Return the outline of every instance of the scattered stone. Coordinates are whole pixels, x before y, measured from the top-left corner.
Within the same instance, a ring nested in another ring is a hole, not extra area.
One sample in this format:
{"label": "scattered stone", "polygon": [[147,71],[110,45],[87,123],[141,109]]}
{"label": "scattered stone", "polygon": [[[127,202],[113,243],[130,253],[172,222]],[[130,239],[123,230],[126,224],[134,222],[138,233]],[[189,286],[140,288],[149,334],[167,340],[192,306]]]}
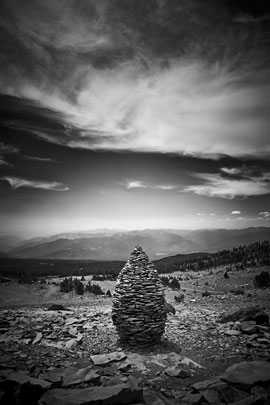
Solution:
{"label": "scattered stone", "polygon": [[169,375],[167,376],[183,378],[191,377],[191,374],[183,369],[176,366],[172,367],[165,369],[165,374]]}
{"label": "scattered stone", "polygon": [[237,336],[241,334],[241,332],[237,330],[226,330],[225,333],[227,335],[233,336]]}
{"label": "scattered stone", "polygon": [[199,382],[195,383],[196,384],[191,385],[191,388],[195,389],[197,391],[205,390],[209,387],[214,385],[218,383],[220,383],[220,379],[217,377],[215,377],[215,378]]}
{"label": "scattered stone", "polygon": [[140,246],[136,246],[131,254],[130,258],[119,274],[113,295],[112,318],[113,322],[122,341],[134,345],[145,346],[159,341],[164,332],[166,319],[167,315],[166,311],[164,293],[164,287],[154,266]]}
{"label": "scattered stone", "polygon": [[42,337],[43,336],[41,332],[37,332],[36,336],[32,343],[33,344],[35,344],[41,341]]}
{"label": "scattered stone", "polygon": [[48,389],[51,387],[51,383],[47,381],[41,379],[33,378],[26,374],[22,372],[14,372],[16,373],[11,373],[6,380],[14,382],[20,385],[28,383],[29,384],[33,386],[38,386],[42,388],[43,389]]}
{"label": "scattered stone", "polygon": [[270,383],[270,363],[265,361],[253,361],[251,362],[243,362],[233,365],[227,369],[220,379],[240,389],[247,391],[254,386],[257,385],[265,386]]}
{"label": "scattered stone", "polygon": [[255,321],[243,321],[245,322],[241,322],[239,326],[240,330],[244,333],[250,335],[257,333],[258,329],[258,326],[257,326]]}
{"label": "scattered stone", "polygon": [[188,393],[183,399],[183,403],[185,403],[195,405],[199,405],[203,403],[205,401],[200,393],[195,394],[193,393]]}
{"label": "scattered stone", "polygon": [[105,365],[115,361],[120,361],[126,359],[127,355],[123,352],[115,351],[117,352],[113,352],[106,354],[95,355],[91,356],[91,360],[93,361],[94,365]]}
{"label": "scattered stone", "polygon": [[86,368],[80,369],[68,369],[66,375],[63,380],[62,386],[65,387],[86,382],[93,382],[97,383],[99,381],[100,377],[95,371],[93,371],[91,366]]}
{"label": "scattered stone", "polygon": [[66,342],[66,347],[68,350],[72,350],[76,349],[77,345],[78,345],[78,341],[75,339],[70,339],[70,340]]}
{"label": "scattered stone", "polygon": [[106,386],[81,389],[64,389],[58,388],[47,391],[39,400],[39,405],[66,405],[70,404],[75,405],[79,405],[114,404],[129,404],[143,402],[143,390],[140,388],[130,388],[128,384],[117,384],[119,385]]}

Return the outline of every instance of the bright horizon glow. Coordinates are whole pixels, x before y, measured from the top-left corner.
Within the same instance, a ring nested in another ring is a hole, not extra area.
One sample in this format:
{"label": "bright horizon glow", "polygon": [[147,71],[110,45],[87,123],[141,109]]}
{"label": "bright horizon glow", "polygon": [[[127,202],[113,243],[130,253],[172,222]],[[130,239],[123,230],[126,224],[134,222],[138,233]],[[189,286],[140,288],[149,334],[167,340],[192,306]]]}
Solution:
{"label": "bright horizon glow", "polygon": [[21,221],[20,226],[17,221],[14,227],[14,232],[10,226],[10,232],[0,232],[0,235],[10,234],[19,235],[27,239],[32,237],[47,236],[64,233],[75,232],[84,232],[96,230],[106,230],[132,231],[150,229],[156,230],[161,229],[189,230],[208,229],[244,229],[250,227],[270,227],[270,220],[258,216],[251,218],[240,216],[235,220],[231,218],[230,213],[220,216],[214,216],[210,214],[201,216],[191,214],[186,217],[179,218],[175,220],[168,218],[136,220],[109,220],[103,221],[101,220],[85,218],[78,220],[73,219],[68,221],[54,219],[49,227],[47,221],[41,219],[27,230],[25,219]]}

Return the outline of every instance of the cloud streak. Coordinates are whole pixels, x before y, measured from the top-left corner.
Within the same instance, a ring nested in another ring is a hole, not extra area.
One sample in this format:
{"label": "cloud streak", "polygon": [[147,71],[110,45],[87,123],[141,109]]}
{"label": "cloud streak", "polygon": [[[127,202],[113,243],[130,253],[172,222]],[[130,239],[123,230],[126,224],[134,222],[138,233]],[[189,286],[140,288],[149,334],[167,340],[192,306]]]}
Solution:
{"label": "cloud streak", "polygon": [[124,186],[127,190],[134,189],[157,189],[165,191],[177,190],[175,189],[179,188],[175,185],[167,184],[158,184],[152,185],[154,184],[145,183],[139,180],[128,180],[124,185]]}
{"label": "cloud streak", "polygon": [[265,195],[270,193],[270,184],[269,180],[270,176],[270,173],[266,173],[263,177],[258,178],[255,177],[247,179],[230,179],[222,177],[220,174],[198,174],[196,177],[204,184],[191,185],[185,188],[183,192],[191,192],[199,195],[211,197],[216,197],[228,199],[241,198],[246,198],[250,197],[255,196]]}
{"label": "cloud streak", "polygon": [[66,186],[59,182],[53,181],[55,182],[50,182],[38,180],[31,180],[19,178],[18,177],[4,176],[6,177],[1,177],[0,180],[4,180],[8,182],[13,190],[15,190],[22,187],[29,188],[48,190],[55,191],[68,191],[69,187]]}
{"label": "cloud streak", "polygon": [[23,158],[34,161],[47,162],[56,162],[55,160],[50,158],[46,158],[34,156],[25,155],[21,155]]}

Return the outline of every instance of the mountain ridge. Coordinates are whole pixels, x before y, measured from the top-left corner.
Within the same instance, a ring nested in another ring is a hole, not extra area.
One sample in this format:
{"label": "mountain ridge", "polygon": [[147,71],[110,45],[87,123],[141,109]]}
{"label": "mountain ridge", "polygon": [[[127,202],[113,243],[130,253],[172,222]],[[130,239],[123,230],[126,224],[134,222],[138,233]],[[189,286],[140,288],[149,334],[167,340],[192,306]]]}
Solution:
{"label": "mountain ridge", "polygon": [[[63,233],[45,238],[35,238],[25,242],[20,245],[13,248],[6,253],[10,257],[19,258],[23,258],[91,260],[125,260],[127,253],[133,249],[135,245],[141,245],[153,261],[161,258],[179,254],[184,254],[200,252],[213,252],[259,241],[270,240],[270,227],[250,227],[245,229],[211,229],[189,230],[159,229],[155,230],[151,229],[128,231],[122,231],[110,230],[103,232],[98,232],[94,233],[88,232]],[[87,237],[77,237],[83,235]]]}

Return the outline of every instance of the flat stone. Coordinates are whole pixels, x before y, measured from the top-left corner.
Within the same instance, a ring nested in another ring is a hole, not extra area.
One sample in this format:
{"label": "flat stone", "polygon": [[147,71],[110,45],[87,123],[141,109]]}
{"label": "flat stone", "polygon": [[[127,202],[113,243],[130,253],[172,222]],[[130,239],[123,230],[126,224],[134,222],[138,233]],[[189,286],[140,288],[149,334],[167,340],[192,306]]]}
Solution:
{"label": "flat stone", "polygon": [[129,404],[139,402],[143,402],[143,390],[140,388],[131,388],[126,384],[120,384],[116,385],[103,387],[97,387],[81,389],[62,389],[58,388],[47,391],[39,400],[39,405],[77,405],[116,404]]}
{"label": "flat stone", "polygon": [[30,385],[37,386],[38,386],[44,389],[48,389],[51,388],[51,383],[47,381],[41,379],[33,378],[24,373],[19,371],[20,372],[12,373],[8,376],[8,381],[12,381],[17,383],[21,385],[26,383],[30,383]]}
{"label": "flat stone", "polygon": [[207,389],[209,387],[213,385],[222,382],[217,378],[212,378],[212,379],[201,381],[203,382],[198,382],[192,385],[191,384],[191,389],[192,388],[198,391]]}
{"label": "flat stone", "polygon": [[225,333],[226,335],[233,336],[237,336],[241,334],[241,332],[237,330],[226,330]]}
{"label": "flat stone", "polygon": [[77,347],[78,343],[77,339],[71,339],[67,341],[66,344],[66,348],[69,350],[73,350]]}
{"label": "flat stone", "polygon": [[221,400],[218,391],[217,391],[213,389],[207,389],[201,392],[201,393],[203,397],[207,402],[207,403],[217,405],[221,405],[225,403],[222,401]]}
{"label": "flat stone", "polygon": [[240,323],[240,325],[239,326],[242,332],[250,335],[255,334],[258,330],[258,326],[257,326],[255,321],[247,321]]}
{"label": "flat stone", "polygon": [[246,397],[240,400],[236,401],[232,403],[229,404],[231,405],[254,405],[258,403],[259,402],[255,400],[253,396],[250,396]]}
{"label": "flat stone", "polygon": [[199,393],[195,394],[191,393],[188,393],[183,399],[183,403],[186,403],[194,405],[200,405],[204,400],[201,394]]}
{"label": "flat stone", "polygon": [[165,370],[165,374],[169,375],[167,376],[183,378],[191,377],[191,374],[186,371],[183,369],[176,366],[172,367],[170,367],[166,369]]}
{"label": "flat stone", "polygon": [[66,321],[65,326],[67,326],[75,324],[75,323],[79,323],[79,319],[77,318],[72,317],[70,318]]}
{"label": "flat stone", "polygon": [[37,332],[36,336],[32,343],[33,344],[35,344],[41,341],[42,337],[43,336],[41,332]]}
{"label": "flat stone", "polygon": [[60,368],[54,368],[44,373],[40,373],[39,377],[44,380],[49,381],[55,384],[56,383],[61,383],[63,379],[64,374],[66,369]]}
{"label": "flat stone", "polygon": [[266,385],[270,383],[270,363],[265,361],[253,361],[251,362],[243,362],[234,365],[228,368],[222,376],[220,376],[220,379],[240,389],[247,391],[251,388],[256,385]]}
{"label": "flat stone", "polygon": [[64,387],[66,387],[72,385],[79,384],[85,382],[93,382],[93,381],[97,382],[100,378],[99,374],[92,370],[92,366],[89,367],[81,369],[67,369],[67,374],[64,378],[62,385]]}
{"label": "flat stone", "polygon": [[112,352],[107,354],[103,354],[95,355],[91,356],[91,360],[93,361],[94,365],[105,365],[110,363],[111,362],[116,361],[120,361],[126,359],[127,356],[126,355],[124,352],[120,352],[116,351],[117,352]]}

